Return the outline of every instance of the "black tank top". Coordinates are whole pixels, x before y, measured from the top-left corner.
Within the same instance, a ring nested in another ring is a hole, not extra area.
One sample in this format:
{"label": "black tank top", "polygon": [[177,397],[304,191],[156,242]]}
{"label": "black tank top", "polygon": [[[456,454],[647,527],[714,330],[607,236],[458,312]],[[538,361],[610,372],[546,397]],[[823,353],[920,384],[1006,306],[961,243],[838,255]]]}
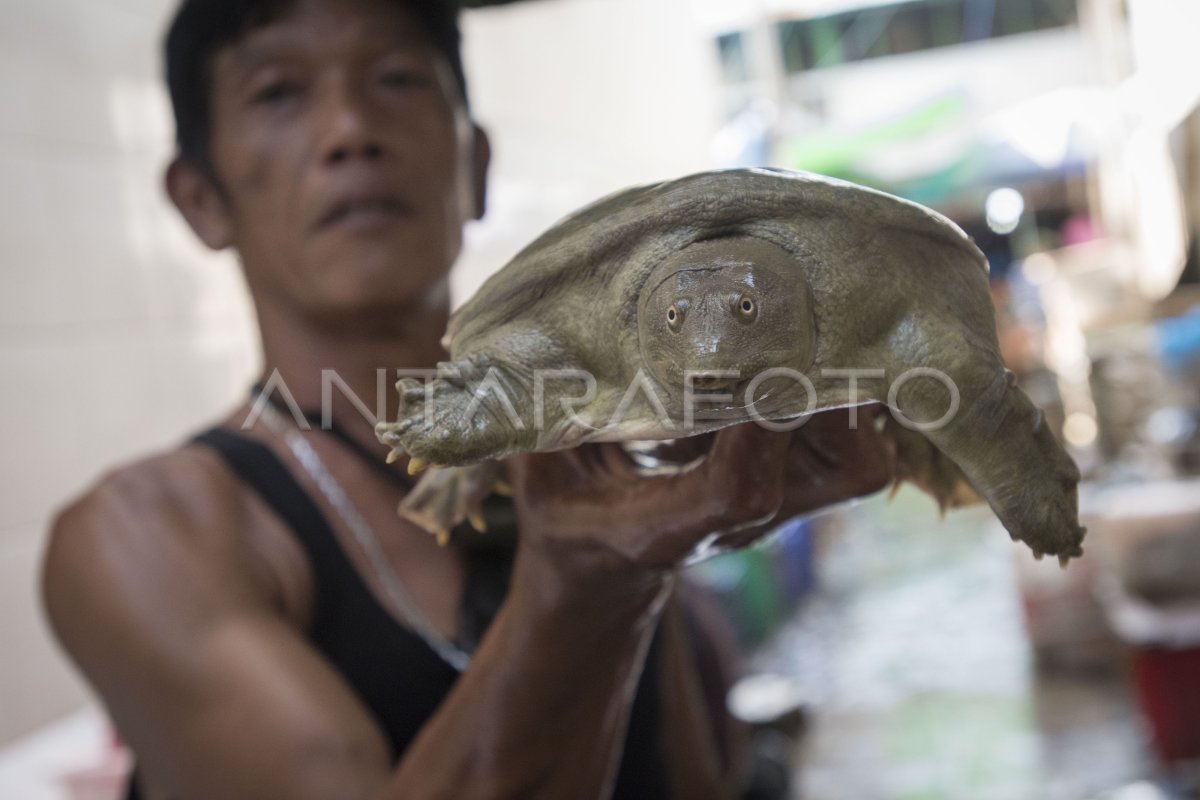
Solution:
{"label": "black tank top", "polygon": [[[379,603],[350,561],[321,511],[274,452],[258,441],[215,427],[194,440],[215,449],[245,484],[253,488],[293,532],[308,557],[314,579],[314,603],[308,639],[344,677],[382,728],[398,760],[456,682],[458,675],[424,640],[394,619]],[[657,800],[668,795],[662,750],[657,665],[659,645],[657,639],[652,643],[637,691],[613,798]],[[472,645],[482,637],[504,597],[511,568],[512,548],[495,546],[468,550],[466,590],[461,606],[463,638]],[[483,509],[490,533],[481,540],[512,541],[515,536],[515,516],[510,501],[495,497]],[[129,786],[128,800],[139,798],[136,773]]]}

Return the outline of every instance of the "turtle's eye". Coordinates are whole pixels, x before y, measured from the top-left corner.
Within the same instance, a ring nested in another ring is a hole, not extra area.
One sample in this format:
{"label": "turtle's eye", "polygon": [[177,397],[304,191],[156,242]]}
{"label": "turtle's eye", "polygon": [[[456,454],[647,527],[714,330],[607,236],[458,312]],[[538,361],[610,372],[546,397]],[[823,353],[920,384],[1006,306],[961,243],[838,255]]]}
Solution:
{"label": "turtle's eye", "polygon": [[742,293],[736,300],[734,304],[734,310],[736,315],[740,318],[746,321],[751,321],[757,316],[757,305],[753,299]]}
{"label": "turtle's eye", "polygon": [[684,315],[684,309],[680,304],[676,303],[669,307],[666,313],[666,317],[669,328],[673,331],[678,331],[682,323]]}

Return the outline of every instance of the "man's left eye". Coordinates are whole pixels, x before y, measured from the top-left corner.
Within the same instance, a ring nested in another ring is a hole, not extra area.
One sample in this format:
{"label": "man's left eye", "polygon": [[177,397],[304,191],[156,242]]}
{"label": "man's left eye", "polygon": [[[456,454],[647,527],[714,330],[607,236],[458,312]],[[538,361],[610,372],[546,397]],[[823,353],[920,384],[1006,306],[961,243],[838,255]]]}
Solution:
{"label": "man's left eye", "polygon": [[391,70],[382,74],[381,78],[381,82],[388,86],[397,87],[423,87],[432,84],[432,79],[428,76],[419,72],[408,70]]}

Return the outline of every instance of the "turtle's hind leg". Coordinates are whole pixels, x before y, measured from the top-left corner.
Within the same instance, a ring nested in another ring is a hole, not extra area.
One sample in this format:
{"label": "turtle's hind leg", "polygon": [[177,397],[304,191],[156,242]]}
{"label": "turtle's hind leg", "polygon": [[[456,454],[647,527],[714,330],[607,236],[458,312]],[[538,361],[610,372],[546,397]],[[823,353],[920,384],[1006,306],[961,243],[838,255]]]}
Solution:
{"label": "turtle's hind leg", "polygon": [[903,481],[912,483],[934,499],[943,515],[948,510],[985,502],[984,498],[980,495],[955,463],[934,446],[931,440],[919,431],[907,428],[892,418],[884,415],[882,433],[892,440],[895,451],[895,472],[892,493],[896,492]]}
{"label": "turtle's hind leg", "polygon": [[[1045,552],[1065,559],[1081,555],[1084,530],[1078,523],[1077,486],[1081,476],[1076,466],[1045,424],[1042,412],[1017,388],[1013,374],[1005,369],[997,357],[969,348],[942,373],[955,388],[947,391],[947,382],[931,389],[931,378],[914,379],[895,394],[896,408],[910,421],[935,422],[923,433],[960,467],[975,488],[983,494],[1014,540],[1024,540],[1038,557]],[[959,408],[951,416],[947,400],[957,391]]]}
{"label": "turtle's hind leg", "polygon": [[400,503],[399,514],[434,535],[443,543],[447,540],[450,531],[466,519],[480,534],[487,531],[481,509],[484,499],[496,489],[503,479],[503,469],[498,461],[485,461],[478,464],[429,470]]}

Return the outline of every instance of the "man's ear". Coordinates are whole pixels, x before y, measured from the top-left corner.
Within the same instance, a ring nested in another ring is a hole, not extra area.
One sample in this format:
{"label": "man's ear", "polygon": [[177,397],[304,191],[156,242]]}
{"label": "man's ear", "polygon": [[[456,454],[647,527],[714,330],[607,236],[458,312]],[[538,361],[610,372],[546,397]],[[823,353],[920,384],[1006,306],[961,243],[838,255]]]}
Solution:
{"label": "man's ear", "polygon": [[487,180],[491,154],[490,141],[485,130],[476,123],[472,123],[474,134],[473,169],[474,203],[474,219],[481,219],[486,212]]}
{"label": "man's ear", "polygon": [[202,242],[214,251],[229,247],[232,243],[232,226],[225,201],[220,191],[210,178],[191,160],[182,156],[177,156],[168,167],[165,176],[166,190],[173,203]]}

